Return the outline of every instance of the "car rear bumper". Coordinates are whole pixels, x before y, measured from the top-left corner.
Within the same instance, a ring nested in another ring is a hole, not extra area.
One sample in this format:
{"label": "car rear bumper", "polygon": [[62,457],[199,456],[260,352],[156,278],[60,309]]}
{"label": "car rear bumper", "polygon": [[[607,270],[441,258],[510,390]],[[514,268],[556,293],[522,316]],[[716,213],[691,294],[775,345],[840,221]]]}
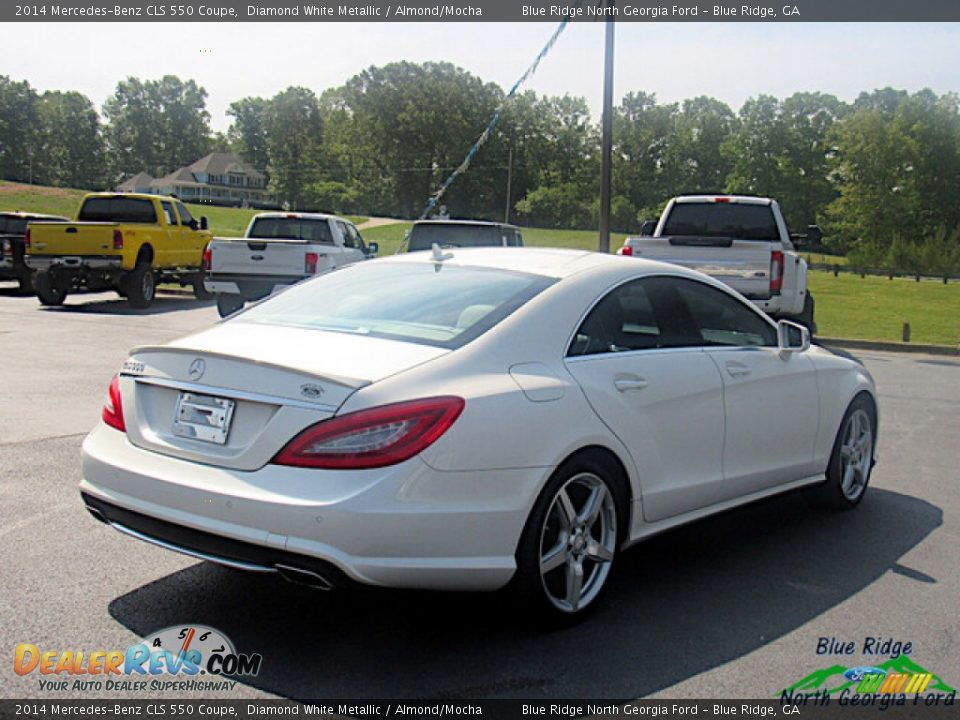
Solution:
{"label": "car rear bumper", "polygon": [[88,436],[83,445],[83,477],[80,487],[86,505],[96,516],[130,535],[194,556],[255,571],[312,574],[325,579],[319,586],[340,584],[344,578],[366,584],[394,587],[458,590],[494,590],[507,584],[515,570],[515,549],[545,469],[539,468],[473,472],[438,472],[416,458],[388,468],[348,471],[312,470],[270,465],[251,472],[208,466],[155,453],[132,445],[125,434],[101,424]]}

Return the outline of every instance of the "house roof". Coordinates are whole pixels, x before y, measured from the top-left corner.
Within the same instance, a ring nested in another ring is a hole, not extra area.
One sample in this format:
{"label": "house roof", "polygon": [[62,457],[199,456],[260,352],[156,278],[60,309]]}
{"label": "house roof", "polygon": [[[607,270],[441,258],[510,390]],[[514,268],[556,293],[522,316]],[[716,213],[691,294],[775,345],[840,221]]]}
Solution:
{"label": "house roof", "polygon": [[147,187],[154,181],[153,177],[144,172],[140,172],[116,186],[116,190],[120,192],[133,192],[140,188]]}
{"label": "house roof", "polygon": [[192,172],[219,175],[231,172],[239,172],[252,177],[263,178],[262,174],[251,166],[243,162],[236,154],[230,153],[215,152],[211,153],[195,162],[187,168]]}
{"label": "house roof", "polygon": [[157,188],[169,186],[175,183],[180,184],[199,184],[189,168],[183,167],[170,174],[152,181],[149,186]]}

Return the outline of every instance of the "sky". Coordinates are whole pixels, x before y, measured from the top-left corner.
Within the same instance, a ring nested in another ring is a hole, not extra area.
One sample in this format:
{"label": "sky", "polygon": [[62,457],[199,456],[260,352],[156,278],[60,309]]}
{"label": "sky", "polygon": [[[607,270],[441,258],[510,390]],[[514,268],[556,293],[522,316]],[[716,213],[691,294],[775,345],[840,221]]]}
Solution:
{"label": "sky", "polygon": [[[31,23],[6,26],[1,73],[30,83],[37,90],[79,90],[100,108],[122,78],[156,79],[167,73],[195,80],[207,90],[212,129],[226,131],[231,120],[225,113],[230,103],[246,96],[269,97],[294,84],[319,92],[340,85],[366,67],[400,61],[449,61],[506,90],[520,76],[555,29],[556,23],[240,23]],[[738,110],[746,99],[764,93],[784,98],[797,91],[822,91],[850,101],[863,91],[889,86],[914,91],[927,87],[940,94],[960,91],[960,23],[622,23],[616,25],[614,100],[631,91],[654,92],[660,102],[677,102],[700,95],[711,95]],[[602,106],[603,23],[571,23],[525,88],[545,94],[585,96],[597,119]]]}

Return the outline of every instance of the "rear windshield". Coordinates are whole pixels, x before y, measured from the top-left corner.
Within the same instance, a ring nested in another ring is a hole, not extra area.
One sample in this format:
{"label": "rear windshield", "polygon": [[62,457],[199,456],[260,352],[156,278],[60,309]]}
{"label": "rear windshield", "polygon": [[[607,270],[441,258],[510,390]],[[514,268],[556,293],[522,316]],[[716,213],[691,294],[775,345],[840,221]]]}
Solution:
{"label": "rear windshield", "polygon": [[290,239],[310,242],[331,244],[333,241],[328,221],[323,219],[288,218],[283,217],[256,218],[248,234],[250,238],[279,239]]}
{"label": "rear windshield", "polygon": [[703,203],[675,203],[660,235],[666,236],[728,237],[747,240],[768,241],[779,241],[780,237],[771,206],[756,204],[703,202]]}
{"label": "rear windshield", "polygon": [[20,235],[24,235],[26,231],[28,223],[58,222],[60,220],[56,218],[36,218],[16,216],[0,216],[0,234]]}
{"label": "rear windshield", "polygon": [[78,217],[78,221],[91,222],[107,222],[149,224],[157,223],[157,216],[153,204],[150,200],[142,198],[116,197],[102,197],[98,198],[90,198],[83,203]]}
{"label": "rear windshield", "polygon": [[[461,247],[500,246],[505,245],[504,236],[507,231],[492,225],[424,224],[413,226],[410,237],[408,251],[412,252],[431,249],[432,245],[436,243],[442,247]],[[514,231],[510,230],[511,236]]]}
{"label": "rear windshield", "polygon": [[556,280],[542,276],[504,270],[424,263],[373,262],[344,267],[292,287],[236,316],[236,321],[288,326],[379,337],[449,348],[460,347],[492,327]]}

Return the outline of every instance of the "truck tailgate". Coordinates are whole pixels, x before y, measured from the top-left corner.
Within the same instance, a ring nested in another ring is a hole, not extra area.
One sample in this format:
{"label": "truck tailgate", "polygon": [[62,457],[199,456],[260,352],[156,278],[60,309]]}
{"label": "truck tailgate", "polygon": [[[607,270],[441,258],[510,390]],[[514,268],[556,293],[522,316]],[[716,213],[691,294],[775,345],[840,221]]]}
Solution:
{"label": "truck tailgate", "polygon": [[258,275],[298,277],[308,274],[306,269],[307,253],[318,255],[315,261],[319,270],[326,265],[326,254],[314,245],[306,242],[294,240],[271,240],[239,238],[235,239],[215,238],[210,244],[211,258],[210,274],[215,275]]}
{"label": "truck tailgate", "polygon": [[82,256],[113,255],[118,253],[114,248],[114,232],[120,228],[117,223],[43,223],[29,226],[29,255]]}
{"label": "truck tailgate", "polygon": [[679,237],[634,237],[627,239],[635,256],[671,263],[697,270],[721,281],[750,299],[765,299],[770,297],[770,283],[772,243],[728,238]]}

